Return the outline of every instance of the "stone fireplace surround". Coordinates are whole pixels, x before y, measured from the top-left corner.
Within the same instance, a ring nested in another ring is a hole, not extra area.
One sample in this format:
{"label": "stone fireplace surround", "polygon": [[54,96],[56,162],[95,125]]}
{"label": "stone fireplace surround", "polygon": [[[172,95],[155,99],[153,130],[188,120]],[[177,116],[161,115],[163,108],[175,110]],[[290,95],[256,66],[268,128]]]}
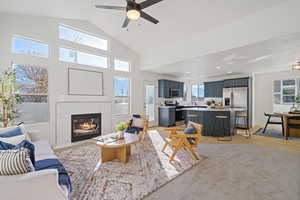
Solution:
{"label": "stone fireplace surround", "polygon": [[56,102],[56,111],[55,142],[55,147],[63,147],[72,145],[71,138],[71,115],[101,113],[102,118],[101,133],[103,134],[110,133],[112,125],[111,124],[111,99],[106,96],[83,96],[63,95],[58,98]]}

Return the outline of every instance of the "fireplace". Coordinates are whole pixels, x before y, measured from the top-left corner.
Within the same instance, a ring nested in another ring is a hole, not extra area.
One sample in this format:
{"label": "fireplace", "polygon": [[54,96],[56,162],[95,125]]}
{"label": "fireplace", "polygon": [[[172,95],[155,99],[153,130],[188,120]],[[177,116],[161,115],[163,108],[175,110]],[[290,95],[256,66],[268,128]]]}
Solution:
{"label": "fireplace", "polygon": [[82,114],[72,115],[71,118],[71,122],[72,138],[72,142],[74,142],[88,139],[96,137],[101,135],[101,113],[95,113],[91,114]]}

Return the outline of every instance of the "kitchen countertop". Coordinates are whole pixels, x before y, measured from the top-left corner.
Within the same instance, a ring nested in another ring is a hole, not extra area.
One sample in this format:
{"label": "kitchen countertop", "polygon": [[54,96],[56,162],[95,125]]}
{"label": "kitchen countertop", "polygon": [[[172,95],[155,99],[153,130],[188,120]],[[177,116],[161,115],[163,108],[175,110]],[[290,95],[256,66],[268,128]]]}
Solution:
{"label": "kitchen countertop", "polygon": [[169,108],[184,107],[196,107],[194,108],[201,107],[208,107],[205,105],[183,105],[171,106],[161,105],[157,107],[162,108]]}
{"label": "kitchen countertop", "polygon": [[159,106],[159,108],[176,108],[176,106]]}
{"label": "kitchen countertop", "polygon": [[226,108],[222,109],[206,108],[184,108],[180,109],[176,109],[179,110],[183,110],[198,111],[207,111],[205,112],[209,111],[207,112],[220,111],[224,111],[233,112],[246,111],[246,109],[244,108]]}

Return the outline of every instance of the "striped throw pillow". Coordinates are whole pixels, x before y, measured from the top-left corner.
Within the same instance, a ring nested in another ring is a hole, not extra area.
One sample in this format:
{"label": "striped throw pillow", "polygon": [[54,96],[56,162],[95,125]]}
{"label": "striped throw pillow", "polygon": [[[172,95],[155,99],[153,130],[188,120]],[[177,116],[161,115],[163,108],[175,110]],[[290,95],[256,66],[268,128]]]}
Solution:
{"label": "striped throw pillow", "polygon": [[15,150],[0,150],[0,175],[14,175],[27,173],[35,170],[34,169],[32,162],[31,162],[29,153],[28,149],[22,148]]}

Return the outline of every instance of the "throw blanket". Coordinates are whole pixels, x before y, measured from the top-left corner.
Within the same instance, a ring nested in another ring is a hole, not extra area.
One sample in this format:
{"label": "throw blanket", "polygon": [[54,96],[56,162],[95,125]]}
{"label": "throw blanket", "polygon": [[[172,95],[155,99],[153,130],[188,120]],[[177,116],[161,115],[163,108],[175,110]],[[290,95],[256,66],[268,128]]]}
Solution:
{"label": "throw blanket", "polygon": [[70,179],[68,174],[61,162],[57,159],[46,159],[44,160],[40,160],[35,162],[35,168],[38,172],[39,170],[52,169],[57,169],[59,176],[59,184],[61,185],[65,185],[68,189],[70,194],[72,190],[72,187]]}

